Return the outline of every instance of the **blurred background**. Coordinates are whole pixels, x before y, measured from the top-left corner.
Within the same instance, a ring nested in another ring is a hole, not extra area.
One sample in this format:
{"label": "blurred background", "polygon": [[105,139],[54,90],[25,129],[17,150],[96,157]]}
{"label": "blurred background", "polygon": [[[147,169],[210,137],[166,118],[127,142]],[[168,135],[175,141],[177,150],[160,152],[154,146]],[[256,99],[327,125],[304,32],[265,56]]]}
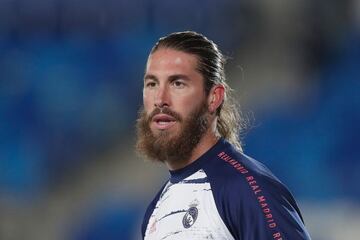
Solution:
{"label": "blurred background", "polygon": [[308,229],[314,240],[354,239],[360,235],[360,161],[360,128],[360,0],[329,1],[325,0],[277,1],[221,0],[176,1],[170,0],[0,0],[0,240],[47,240],[140,239],[140,225],[145,208],[168,176],[167,169],[160,165],[146,162],[134,153],[134,128],[137,112],[142,103],[142,81],[147,55],[158,38],[174,31],[193,30],[201,32],[216,42],[228,57],[227,76],[242,109],[254,123],[243,137],[244,152],[266,164],[292,191],[299,203]]}

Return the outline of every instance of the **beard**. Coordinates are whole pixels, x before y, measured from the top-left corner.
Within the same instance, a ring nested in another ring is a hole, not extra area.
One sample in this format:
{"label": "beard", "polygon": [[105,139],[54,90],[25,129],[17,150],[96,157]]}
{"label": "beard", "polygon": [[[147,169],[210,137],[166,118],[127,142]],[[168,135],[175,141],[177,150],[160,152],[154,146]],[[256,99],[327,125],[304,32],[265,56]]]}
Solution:
{"label": "beard", "polygon": [[[162,162],[177,163],[186,162],[190,158],[194,148],[196,147],[205,133],[209,129],[207,115],[208,111],[206,102],[203,102],[199,107],[194,110],[184,119],[177,113],[167,108],[162,109],[157,108],[149,115],[143,108],[139,111],[139,115],[136,126],[137,130],[137,138],[136,149],[140,154],[153,161]],[[154,134],[150,127],[153,117],[161,112],[174,118],[180,126],[178,132],[168,132],[168,130],[160,130],[158,133]]]}

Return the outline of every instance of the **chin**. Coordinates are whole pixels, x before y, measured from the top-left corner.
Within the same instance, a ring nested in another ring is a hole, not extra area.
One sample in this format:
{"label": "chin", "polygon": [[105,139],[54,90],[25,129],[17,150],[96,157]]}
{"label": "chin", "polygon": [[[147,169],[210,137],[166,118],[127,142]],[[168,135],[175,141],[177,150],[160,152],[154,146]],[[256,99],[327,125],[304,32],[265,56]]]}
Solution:
{"label": "chin", "polygon": [[160,134],[169,134],[178,133],[178,129],[177,124],[173,124],[175,125],[169,127],[169,128],[162,129],[158,128],[157,127],[153,125],[151,128],[152,134],[153,132],[154,136],[156,136]]}
{"label": "chin", "polygon": [[161,137],[170,141],[178,136],[179,136],[179,132],[174,128],[170,128],[168,129],[163,130],[159,129],[153,129],[152,132],[155,138],[160,137]]}

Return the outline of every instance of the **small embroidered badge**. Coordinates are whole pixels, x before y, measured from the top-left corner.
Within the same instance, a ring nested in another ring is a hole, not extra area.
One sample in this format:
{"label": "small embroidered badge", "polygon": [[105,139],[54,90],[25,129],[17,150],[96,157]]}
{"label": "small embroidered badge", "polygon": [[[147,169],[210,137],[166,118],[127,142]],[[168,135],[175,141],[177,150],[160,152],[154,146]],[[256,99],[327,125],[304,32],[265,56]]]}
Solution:
{"label": "small embroidered badge", "polygon": [[195,207],[190,207],[187,211],[183,218],[182,222],[185,229],[186,228],[190,228],[195,222],[198,216],[198,209]]}

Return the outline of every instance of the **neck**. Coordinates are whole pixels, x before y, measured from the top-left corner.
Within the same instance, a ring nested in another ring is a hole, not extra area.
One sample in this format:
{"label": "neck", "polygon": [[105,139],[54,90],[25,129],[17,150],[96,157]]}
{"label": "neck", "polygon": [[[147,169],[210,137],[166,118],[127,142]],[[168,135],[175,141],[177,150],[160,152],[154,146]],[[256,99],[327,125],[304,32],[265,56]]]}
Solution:
{"label": "neck", "polygon": [[192,152],[191,156],[187,160],[180,162],[174,162],[166,161],[166,164],[169,170],[177,170],[185,167],[195,161],[212,147],[216,144],[219,139],[219,137],[216,133],[216,121],[213,121],[211,125],[209,128],[202,137],[200,141],[195,147]]}

